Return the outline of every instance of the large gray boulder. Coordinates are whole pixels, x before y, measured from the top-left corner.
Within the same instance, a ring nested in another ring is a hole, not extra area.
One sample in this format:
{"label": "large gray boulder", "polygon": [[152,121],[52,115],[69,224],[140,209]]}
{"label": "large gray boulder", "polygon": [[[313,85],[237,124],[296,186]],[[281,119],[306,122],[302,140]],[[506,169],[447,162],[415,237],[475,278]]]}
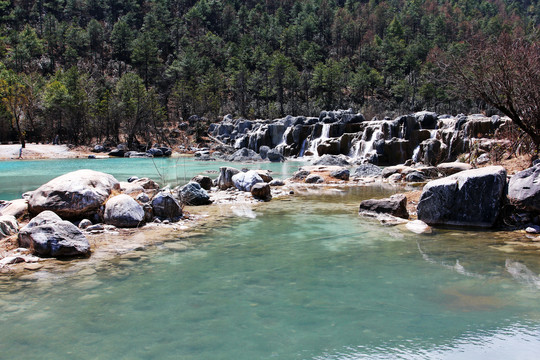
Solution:
{"label": "large gray boulder", "polygon": [[58,215],[51,211],[44,211],[35,217],[24,227],[19,231],[19,246],[29,248],[35,255],[56,257],[86,255],[90,253],[90,246],[88,241],[82,232],[74,225],[71,222],[62,220]]}
{"label": "large gray boulder", "polygon": [[162,191],[153,198],[151,203],[153,211],[153,215],[161,219],[169,219],[176,220],[182,216],[182,208],[178,201],[174,198],[170,192]]}
{"label": "large gray boulder", "polygon": [[376,177],[381,175],[382,171],[382,169],[374,164],[367,163],[361,165],[357,168],[355,170],[353,174],[354,176],[363,177]]}
{"label": "large gray boulder", "polygon": [[0,216],[0,239],[14,234],[17,233],[18,229],[18,225],[17,221],[15,217],[11,215],[4,215]]}
{"label": "large gray boulder", "polygon": [[317,165],[336,166],[340,166],[345,167],[350,165],[348,161],[342,156],[338,155],[330,155],[326,154],[321,157],[313,162],[313,165]]}
{"label": "large gray boulder", "polygon": [[234,184],[232,180],[232,177],[240,172],[238,169],[230,167],[220,167],[219,172],[220,170],[220,173],[216,181],[218,188],[222,190],[226,190],[226,189],[234,187]]}
{"label": "large gray boulder", "polygon": [[180,188],[178,194],[183,204],[188,205],[207,205],[212,203],[208,194],[201,186],[198,182],[192,181]]}
{"label": "large gray boulder", "polygon": [[143,223],[145,214],[142,206],[130,196],[126,194],[122,194],[113,197],[108,200],[105,206],[104,217],[105,223],[113,225],[117,227],[124,228],[137,227]]}
{"label": "large gray boulder", "polygon": [[233,182],[235,187],[239,190],[244,191],[251,191],[252,186],[257,183],[265,182],[256,170],[252,170],[245,172],[240,172],[232,177]]}
{"label": "large gray boulder", "polygon": [[268,151],[266,155],[269,161],[274,162],[281,162],[285,161],[285,159],[283,155],[277,150],[276,149],[272,149]]}
{"label": "large gray boulder", "polygon": [[260,161],[262,160],[261,156],[254,151],[250,149],[246,148],[242,148],[231,155],[229,156],[228,161],[241,162],[249,162]]}
{"label": "large gray boulder", "polygon": [[537,165],[517,173],[511,177],[508,187],[508,197],[512,203],[520,208],[536,212],[540,211],[540,164]]}
{"label": "large gray boulder", "polygon": [[379,199],[373,199],[365,200],[360,203],[359,209],[359,213],[386,214],[401,218],[408,219],[409,215],[406,207],[407,203],[407,198],[402,194],[396,194],[389,198]]}
{"label": "large gray boulder", "polygon": [[86,217],[93,214],[103,205],[110,195],[113,190],[120,190],[120,183],[111,175],[100,172],[85,169],[68,173],[52,180],[33,191],[28,199],[29,210],[31,214],[38,214],[45,210],[49,210],[54,212],[61,217],[67,219],[78,219]]}
{"label": "large gray boulder", "polygon": [[463,171],[445,178],[432,181],[425,185],[417,209],[418,218],[430,225],[449,225],[483,227],[492,227],[495,223],[498,216],[506,184],[506,170],[500,166],[493,166],[483,168]]}

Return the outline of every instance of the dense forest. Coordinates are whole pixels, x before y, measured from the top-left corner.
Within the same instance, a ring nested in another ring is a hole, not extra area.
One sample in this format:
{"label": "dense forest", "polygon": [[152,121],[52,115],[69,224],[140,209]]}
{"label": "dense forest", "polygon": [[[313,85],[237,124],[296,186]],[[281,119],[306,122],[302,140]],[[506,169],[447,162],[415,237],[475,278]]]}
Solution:
{"label": "dense forest", "polygon": [[437,62],[438,56],[458,50],[473,37],[497,38],[501,33],[524,35],[537,31],[540,23],[540,3],[536,0],[265,0],[13,0],[0,0],[0,141],[50,141],[58,135],[62,141],[77,144],[108,141],[135,144],[153,141],[166,142],[172,129],[204,131],[203,117],[212,122],[227,113],[248,118],[273,118],[285,115],[315,115],[324,109],[351,108],[363,112],[368,118],[390,110],[396,113],[427,109],[443,112],[480,111],[484,105],[474,99],[464,102],[454,97],[444,84]]}

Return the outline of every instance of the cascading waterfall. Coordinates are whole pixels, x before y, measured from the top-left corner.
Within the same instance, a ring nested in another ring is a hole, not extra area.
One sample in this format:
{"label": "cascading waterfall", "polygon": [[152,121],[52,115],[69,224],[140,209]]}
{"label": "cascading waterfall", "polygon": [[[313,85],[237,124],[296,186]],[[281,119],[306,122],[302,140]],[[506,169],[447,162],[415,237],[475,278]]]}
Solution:
{"label": "cascading waterfall", "polygon": [[330,125],[332,124],[325,124],[327,123],[323,124],[322,129],[321,135],[320,137],[315,139],[310,142],[310,146],[308,150],[316,156],[318,156],[317,147],[320,144],[325,140],[329,138],[330,130]]}

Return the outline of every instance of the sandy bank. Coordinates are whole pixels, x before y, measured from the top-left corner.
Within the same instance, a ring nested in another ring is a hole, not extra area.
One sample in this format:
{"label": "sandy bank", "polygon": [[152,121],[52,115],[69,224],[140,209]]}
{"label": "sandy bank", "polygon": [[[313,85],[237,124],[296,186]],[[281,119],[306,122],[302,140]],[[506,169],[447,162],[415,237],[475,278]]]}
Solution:
{"label": "sandy bank", "polygon": [[[74,158],[86,158],[91,153],[82,148],[75,148],[71,149],[66,145],[37,144],[27,143],[25,148],[22,151],[22,155],[21,159],[51,159]],[[9,145],[0,145],[0,160],[12,160],[19,159],[19,157],[21,146],[18,144],[13,144]]]}

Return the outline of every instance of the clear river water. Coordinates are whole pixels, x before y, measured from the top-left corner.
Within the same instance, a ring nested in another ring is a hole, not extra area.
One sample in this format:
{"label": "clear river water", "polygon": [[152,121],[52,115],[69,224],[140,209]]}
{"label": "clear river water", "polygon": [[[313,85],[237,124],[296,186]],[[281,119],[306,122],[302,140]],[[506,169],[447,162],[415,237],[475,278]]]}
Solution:
{"label": "clear river water", "polygon": [[[65,273],[40,271],[20,279],[0,279],[0,359],[317,359],[539,359],[540,353],[540,255],[537,250],[515,250],[504,247],[504,236],[498,232],[437,229],[432,234],[416,235],[401,227],[384,227],[374,221],[357,217],[357,207],[362,199],[385,196],[395,191],[380,187],[365,187],[343,190],[331,189],[321,194],[296,195],[285,200],[274,200],[254,208],[255,218],[231,217],[186,239],[195,245],[186,252],[162,245],[176,240],[172,234],[141,252],[142,256],[108,261],[98,266],[90,260],[79,260],[79,270]],[[80,166],[104,165],[100,170],[112,173],[120,179],[131,175],[156,177],[147,163],[120,159],[88,163],[84,160],[38,161],[18,172],[12,162],[0,163],[0,198],[30,190],[25,184],[36,180],[39,184],[59,174]],[[189,158],[186,173],[219,168],[217,163],[193,163]],[[283,168],[273,164],[275,173],[286,174],[296,170],[298,164],[290,163]]]}

